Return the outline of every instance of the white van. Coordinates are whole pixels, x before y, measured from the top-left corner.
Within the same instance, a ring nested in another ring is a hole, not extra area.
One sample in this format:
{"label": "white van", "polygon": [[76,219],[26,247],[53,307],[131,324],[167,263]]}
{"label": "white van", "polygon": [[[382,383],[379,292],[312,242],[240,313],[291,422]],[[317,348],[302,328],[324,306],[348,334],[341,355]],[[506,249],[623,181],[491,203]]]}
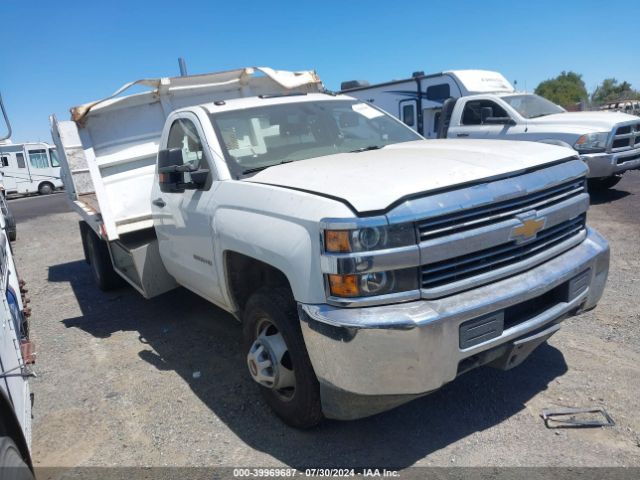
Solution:
{"label": "white van", "polygon": [[26,194],[30,193],[49,194],[64,186],[60,177],[60,166],[53,146],[46,143],[28,143],[10,144],[0,144],[0,172],[6,193],[13,193]]}

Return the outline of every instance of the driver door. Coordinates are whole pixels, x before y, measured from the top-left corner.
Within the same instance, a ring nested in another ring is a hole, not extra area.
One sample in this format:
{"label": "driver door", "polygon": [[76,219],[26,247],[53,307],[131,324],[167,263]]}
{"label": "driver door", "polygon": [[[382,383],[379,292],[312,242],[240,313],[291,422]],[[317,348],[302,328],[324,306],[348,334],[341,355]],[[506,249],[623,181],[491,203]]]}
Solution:
{"label": "driver door", "polygon": [[[216,272],[216,264],[214,256],[214,237],[212,225],[212,215],[214,204],[213,193],[216,185],[213,164],[209,156],[201,126],[197,117],[190,113],[182,113],[174,120],[169,131],[166,148],[182,148],[183,162],[199,169],[205,168],[210,170],[209,179],[201,189],[186,189],[182,192],[162,192],[159,186],[157,172],[152,191],[152,210],[155,228],[159,243],[160,254],[167,271],[182,285],[212,301],[219,301],[221,297],[219,281]],[[184,173],[186,183],[190,181],[189,173]]]}
{"label": "driver door", "polygon": [[466,101],[463,107],[460,123],[459,125],[449,127],[448,138],[465,138],[488,139],[508,139],[511,133],[512,126],[500,124],[484,124],[482,120],[482,108],[491,108],[493,113],[492,117],[510,117],[508,113],[502,107],[492,100],[484,99],[474,99]]}

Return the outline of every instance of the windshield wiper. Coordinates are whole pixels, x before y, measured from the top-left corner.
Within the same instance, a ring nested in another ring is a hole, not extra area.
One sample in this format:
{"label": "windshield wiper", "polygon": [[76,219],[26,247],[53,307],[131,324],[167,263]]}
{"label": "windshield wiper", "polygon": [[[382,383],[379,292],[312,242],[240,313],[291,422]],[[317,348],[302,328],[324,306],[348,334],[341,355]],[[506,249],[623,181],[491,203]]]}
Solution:
{"label": "windshield wiper", "polygon": [[349,153],[357,153],[367,151],[382,149],[385,145],[371,145],[369,146],[363,147],[353,150],[349,151]]}
{"label": "windshield wiper", "polygon": [[247,169],[242,172],[243,175],[253,173],[255,173],[266,169],[277,165],[280,165],[293,162],[291,161],[293,160],[284,160],[286,161],[279,162],[274,164],[257,167]]}

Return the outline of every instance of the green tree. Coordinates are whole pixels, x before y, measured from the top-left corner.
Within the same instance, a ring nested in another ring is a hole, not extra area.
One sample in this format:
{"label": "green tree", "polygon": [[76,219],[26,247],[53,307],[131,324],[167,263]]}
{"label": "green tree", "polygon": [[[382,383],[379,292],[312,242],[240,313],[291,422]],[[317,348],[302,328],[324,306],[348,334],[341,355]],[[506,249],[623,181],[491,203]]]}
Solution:
{"label": "green tree", "polygon": [[563,71],[557,77],[543,81],[535,88],[535,93],[546,98],[555,103],[564,106],[570,106],[588,98],[588,96],[585,85],[582,79],[582,75],[571,71],[567,72]]}
{"label": "green tree", "polygon": [[640,92],[632,89],[631,84],[625,81],[619,82],[614,78],[606,78],[594,91],[591,98],[592,102],[598,104],[621,100],[636,99],[640,97]]}

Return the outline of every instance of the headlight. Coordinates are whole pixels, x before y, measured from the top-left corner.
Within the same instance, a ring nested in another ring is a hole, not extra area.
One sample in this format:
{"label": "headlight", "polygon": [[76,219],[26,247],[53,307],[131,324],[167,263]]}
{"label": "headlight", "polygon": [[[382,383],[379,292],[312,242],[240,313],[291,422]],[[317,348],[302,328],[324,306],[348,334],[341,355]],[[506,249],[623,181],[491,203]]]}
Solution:
{"label": "headlight", "polygon": [[580,152],[597,152],[604,151],[606,148],[607,140],[610,132],[599,132],[597,133],[593,133],[582,135],[577,141],[574,146],[575,149]]}
{"label": "headlight", "polygon": [[406,224],[402,225],[392,225],[364,227],[352,230],[325,230],[324,234],[325,252],[336,253],[363,252],[411,245],[416,243],[415,231],[412,224]]}
{"label": "headlight", "polygon": [[374,296],[409,291],[418,289],[418,277],[419,273],[417,268],[409,268],[405,269],[390,271],[372,272],[362,274],[342,275],[328,275],[329,285],[330,292],[332,296],[345,298]]}
{"label": "headlight", "polygon": [[[323,232],[325,256],[332,258],[341,266],[347,265],[347,268],[337,268],[327,275],[327,282],[329,293],[332,297],[350,298],[378,296],[415,290],[419,290],[419,268],[407,268],[407,263],[398,262],[393,270],[394,261],[386,264],[389,268],[372,268],[378,258],[386,258],[390,255],[406,255],[406,250],[400,247],[417,246],[415,227],[412,223],[399,225],[368,225],[357,228],[339,229],[333,226]],[[342,271],[346,274],[337,274]]]}

